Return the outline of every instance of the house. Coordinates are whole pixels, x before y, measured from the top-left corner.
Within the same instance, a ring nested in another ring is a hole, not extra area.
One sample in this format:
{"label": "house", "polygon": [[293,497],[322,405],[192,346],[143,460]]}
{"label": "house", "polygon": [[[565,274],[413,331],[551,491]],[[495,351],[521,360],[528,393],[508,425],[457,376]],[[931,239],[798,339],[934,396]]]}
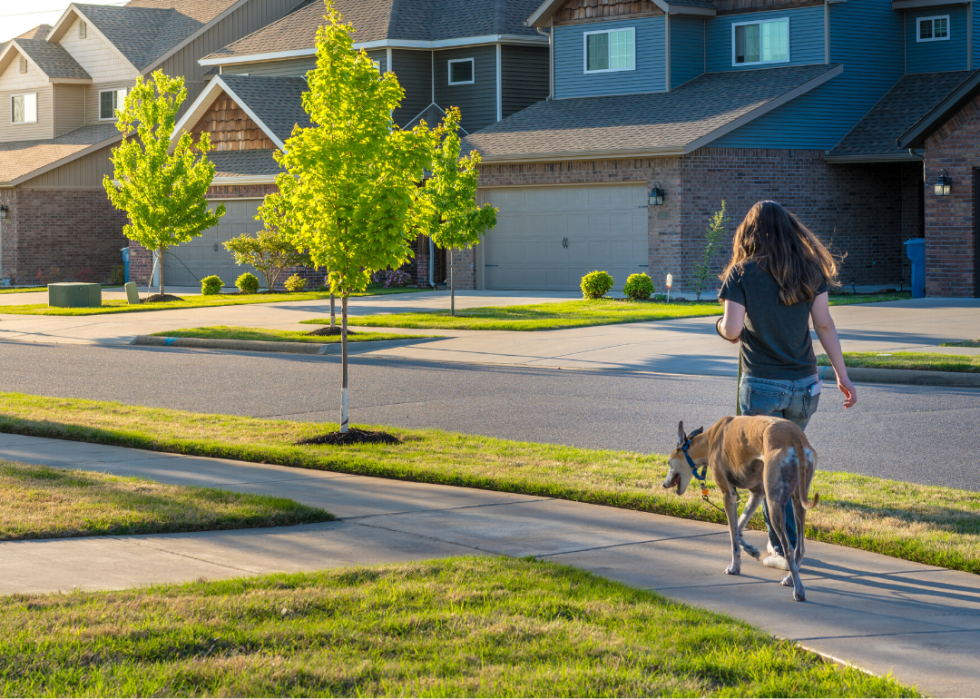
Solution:
{"label": "house", "polygon": [[111,266],[121,261],[120,249],[128,243],[122,233],[125,215],[111,207],[101,183],[105,174],[112,175],[111,150],[121,139],[115,125],[115,110],[138,78],[159,69],[170,75],[184,75],[190,102],[205,88],[204,68],[196,62],[199,58],[274,21],[292,10],[300,0],[133,0],[124,6],[71,4],[53,27],[41,26],[6,43],[0,51],[0,169],[0,205],[5,216],[0,223],[0,276],[16,285],[60,279],[106,281]]}
{"label": "house", "polygon": [[[666,274],[673,274],[675,287],[688,288],[710,215],[725,201],[734,226],[756,200],[776,199],[793,211],[844,259],[841,278],[850,285],[898,286],[910,277],[903,241],[924,236],[927,242],[927,292],[936,295],[978,295],[976,221],[973,212],[974,167],[979,167],[975,102],[980,35],[975,4],[919,0],[545,0],[530,15],[527,24],[550,34],[551,91],[549,98],[466,137],[465,145],[482,153],[480,198],[499,207],[498,225],[468,260],[478,289],[574,289],[581,275],[596,268],[609,270],[620,287],[629,273],[649,272],[660,291]],[[941,167],[953,172],[953,197],[936,197],[933,184]]]}
{"label": "house", "polygon": [[[450,105],[461,108],[463,134],[473,133],[548,97],[549,91],[549,38],[524,22],[540,0],[335,0],[335,7],[354,28],[355,49],[364,49],[382,72],[394,71],[406,94],[392,118],[402,128],[411,128],[423,120],[435,126]],[[273,190],[277,166],[271,154],[283,147],[295,125],[309,125],[301,103],[305,74],[315,66],[315,38],[324,16],[323,0],[308,0],[286,16],[241,39],[213,51],[198,62],[210,73],[207,85],[177,125],[174,138],[185,132],[209,134],[217,150],[210,155],[218,170],[208,198],[227,207],[221,223],[198,239],[174,248],[164,259],[164,277],[179,286],[215,272],[229,285],[243,272],[220,243],[244,232],[254,232],[260,224],[253,219],[263,196]],[[445,255],[418,241],[415,270],[421,283],[446,279]],[[131,274],[146,278],[151,270],[150,253],[131,244]],[[307,275],[319,284],[323,277],[307,270]],[[475,283],[469,265],[470,286]]]}

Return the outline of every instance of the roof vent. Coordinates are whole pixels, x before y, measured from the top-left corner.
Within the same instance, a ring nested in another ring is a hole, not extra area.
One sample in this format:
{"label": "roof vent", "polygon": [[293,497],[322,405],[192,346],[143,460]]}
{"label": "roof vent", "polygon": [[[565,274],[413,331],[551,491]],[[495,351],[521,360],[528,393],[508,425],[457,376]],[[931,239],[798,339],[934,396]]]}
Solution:
{"label": "roof vent", "polygon": [[26,57],[21,57],[19,61],[19,72],[22,74],[26,74],[28,71],[28,63]]}
{"label": "roof vent", "polygon": [[87,35],[87,25],[85,21],[79,21],[78,30],[78,35],[79,39],[85,39]]}

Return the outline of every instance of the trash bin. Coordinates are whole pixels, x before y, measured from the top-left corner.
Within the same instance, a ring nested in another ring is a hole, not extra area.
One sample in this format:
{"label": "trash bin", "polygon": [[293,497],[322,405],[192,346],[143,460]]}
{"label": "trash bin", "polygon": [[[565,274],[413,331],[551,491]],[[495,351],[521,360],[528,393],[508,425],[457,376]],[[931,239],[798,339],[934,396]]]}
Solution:
{"label": "trash bin", "polygon": [[121,251],[124,264],[124,283],[128,283],[130,281],[129,268],[129,263],[130,247],[123,247]]}
{"label": "trash bin", "polygon": [[907,256],[911,263],[911,292],[912,298],[923,298],[925,295],[925,238],[911,238],[905,242]]}

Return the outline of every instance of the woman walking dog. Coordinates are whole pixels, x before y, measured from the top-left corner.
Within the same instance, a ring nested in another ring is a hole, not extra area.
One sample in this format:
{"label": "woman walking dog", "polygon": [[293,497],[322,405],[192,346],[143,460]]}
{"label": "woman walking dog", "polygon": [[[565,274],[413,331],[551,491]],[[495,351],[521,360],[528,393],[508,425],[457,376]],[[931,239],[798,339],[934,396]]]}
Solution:
{"label": "woman walking dog", "polygon": [[[818,406],[821,388],[810,333],[810,320],[837,374],[839,390],[845,395],[844,408],[856,405],[856,391],[847,374],[835,325],[829,313],[828,288],[836,282],[837,267],[831,254],[815,235],[779,204],[772,201],[760,201],[751,208],[734,235],[732,257],[721,277],[723,284],[718,297],[724,301],[724,315],[716,324],[718,335],[734,344],[741,342],[740,357],[743,373],[738,389],[739,406],[743,415],[770,415],[789,419],[804,429]],[[769,555],[762,561],[768,567],[789,570],[782,547],[770,524],[769,510],[763,503],[763,511],[769,535]],[[796,547],[796,531],[791,501],[786,507],[786,524],[790,547]]]}

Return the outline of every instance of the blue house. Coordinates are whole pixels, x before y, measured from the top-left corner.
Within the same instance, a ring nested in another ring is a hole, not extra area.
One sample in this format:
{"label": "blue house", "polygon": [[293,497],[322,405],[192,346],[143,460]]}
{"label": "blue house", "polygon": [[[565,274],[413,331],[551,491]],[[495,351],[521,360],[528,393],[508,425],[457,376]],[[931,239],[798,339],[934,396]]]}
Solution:
{"label": "blue house", "polygon": [[[968,122],[980,60],[979,9],[972,3],[938,4],[927,0],[545,0],[527,22],[550,37],[550,97],[469,136],[467,145],[483,154],[480,198],[499,207],[499,225],[476,250],[473,262],[478,289],[575,288],[581,275],[596,268],[609,270],[619,286],[631,272],[649,272],[659,289],[670,272],[677,286],[688,289],[694,261],[700,258],[707,219],[724,202],[736,223],[758,199],[778,199],[844,258],[841,278],[849,284],[896,288],[910,279],[903,241],[925,235],[930,250],[946,250],[948,225],[933,224],[934,180],[940,174],[928,159],[929,139],[938,149],[946,121]],[[954,238],[963,255],[931,255],[929,294],[977,295],[977,243],[972,211],[972,164],[980,167],[975,139],[972,152],[956,151],[968,164],[954,187],[968,202],[970,222]],[[936,280],[952,275],[956,281],[945,286]]]}

